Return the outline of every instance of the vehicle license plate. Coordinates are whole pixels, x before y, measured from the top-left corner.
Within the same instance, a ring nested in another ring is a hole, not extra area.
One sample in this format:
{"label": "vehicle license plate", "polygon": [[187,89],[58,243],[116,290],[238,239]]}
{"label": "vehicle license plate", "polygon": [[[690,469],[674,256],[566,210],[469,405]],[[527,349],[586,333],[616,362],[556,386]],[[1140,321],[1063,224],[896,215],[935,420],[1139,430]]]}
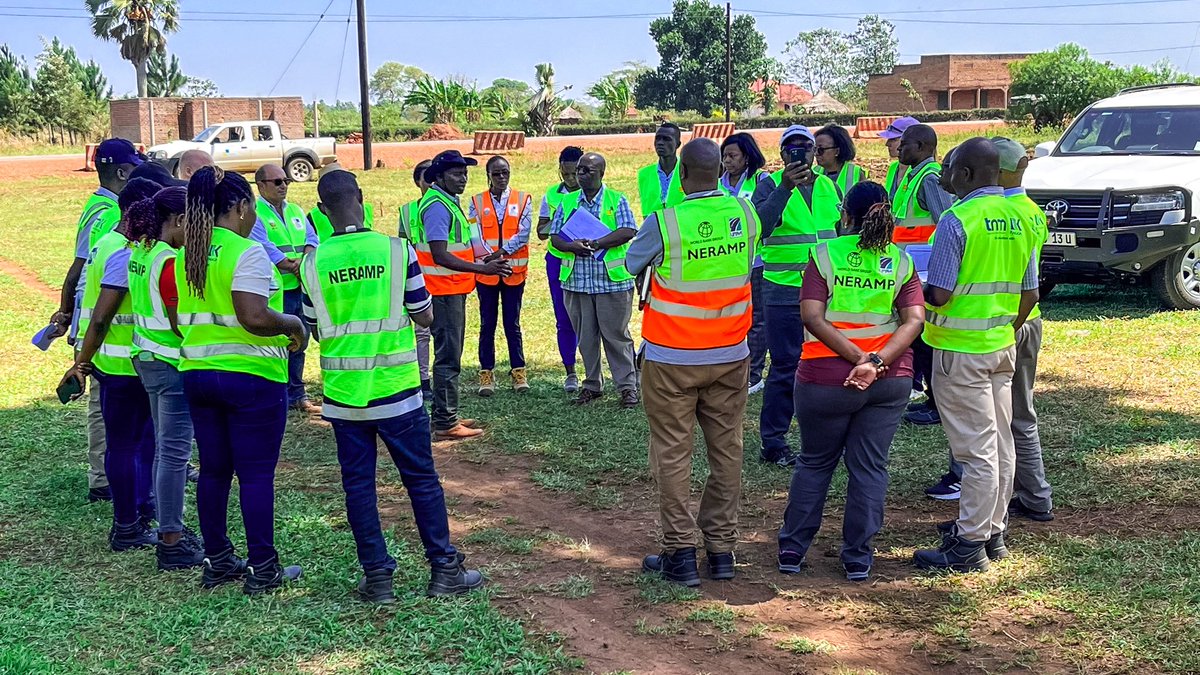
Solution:
{"label": "vehicle license plate", "polygon": [[1065,231],[1052,231],[1048,233],[1048,239],[1045,245],[1068,247],[1077,247],[1076,237],[1076,233]]}

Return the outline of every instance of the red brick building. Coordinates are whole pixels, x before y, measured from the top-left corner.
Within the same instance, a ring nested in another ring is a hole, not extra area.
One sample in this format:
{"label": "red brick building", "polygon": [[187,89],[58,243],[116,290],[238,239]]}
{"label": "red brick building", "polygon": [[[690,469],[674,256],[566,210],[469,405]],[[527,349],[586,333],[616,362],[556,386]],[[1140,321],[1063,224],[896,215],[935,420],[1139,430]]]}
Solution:
{"label": "red brick building", "polygon": [[[770,114],[777,111],[790,111],[801,108],[815,96],[797,84],[774,82],[776,103],[776,111],[768,111],[763,114]],[[755,96],[756,100],[760,100],[765,84],[764,80],[758,79],[750,84],[749,88]]]}
{"label": "red brick building", "polygon": [[[1026,59],[1029,54],[977,54],[973,55],[923,55],[918,64],[897,65],[891,74],[870,76],[867,88],[868,106],[871,111],[884,112],[911,112],[984,108],[1008,108],[1011,80],[1009,64]],[[906,78],[922,97],[922,101],[913,100],[901,82]]]}
{"label": "red brick building", "polygon": [[272,120],[278,123],[284,136],[295,139],[305,137],[304,106],[301,97],[249,98],[137,98],[110,100],[110,122],[112,135],[149,146],[179,139],[189,140],[210,125],[231,121],[254,120]]}

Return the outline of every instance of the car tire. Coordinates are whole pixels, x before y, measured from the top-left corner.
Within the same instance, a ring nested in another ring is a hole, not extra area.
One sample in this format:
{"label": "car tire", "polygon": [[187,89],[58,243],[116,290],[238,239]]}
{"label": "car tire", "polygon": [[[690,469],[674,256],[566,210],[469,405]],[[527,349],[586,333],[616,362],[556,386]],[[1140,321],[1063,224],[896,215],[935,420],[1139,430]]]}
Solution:
{"label": "car tire", "polygon": [[1042,281],[1039,285],[1039,300],[1049,297],[1057,285],[1057,282],[1050,282]]}
{"label": "car tire", "polygon": [[306,157],[302,156],[295,156],[287,161],[285,167],[285,171],[289,179],[295,182],[306,182],[312,179],[315,168],[314,164]]}
{"label": "car tire", "polygon": [[1152,286],[1162,302],[1172,309],[1185,310],[1200,309],[1200,242],[1172,255],[1152,273]]}

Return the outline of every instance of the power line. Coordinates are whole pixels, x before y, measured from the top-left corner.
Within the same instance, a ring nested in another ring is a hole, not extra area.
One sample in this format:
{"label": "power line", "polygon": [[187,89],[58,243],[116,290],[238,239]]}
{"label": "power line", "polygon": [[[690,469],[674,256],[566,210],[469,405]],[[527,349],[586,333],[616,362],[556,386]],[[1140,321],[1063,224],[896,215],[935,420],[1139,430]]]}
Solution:
{"label": "power line", "polygon": [[269,91],[267,96],[271,96],[296,59],[302,51],[332,5],[335,0],[329,0],[329,1],[317,22],[315,22],[309,32],[301,42],[299,46]]}
{"label": "power line", "polygon": [[[1021,10],[1062,9],[1113,6],[1127,6],[1148,5],[1187,2],[1192,0],[1132,0],[1128,1],[1112,0],[1072,4],[1049,4],[1014,6],[966,7],[960,8],[872,11],[867,13],[884,17],[896,15],[942,13],[989,12]],[[765,10],[743,9],[741,13],[770,16],[809,16],[839,18],[852,16],[846,13],[826,14],[803,14],[777,10]],[[861,17],[862,13],[854,16]]]}
{"label": "power line", "polygon": [[340,84],[342,77],[349,32],[354,8],[353,0],[350,0],[349,7],[346,18],[346,27],[344,32],[343,47],[339,64],[337,79],[335,83],[335,95],[333,101],[336,106],[340,92]]}

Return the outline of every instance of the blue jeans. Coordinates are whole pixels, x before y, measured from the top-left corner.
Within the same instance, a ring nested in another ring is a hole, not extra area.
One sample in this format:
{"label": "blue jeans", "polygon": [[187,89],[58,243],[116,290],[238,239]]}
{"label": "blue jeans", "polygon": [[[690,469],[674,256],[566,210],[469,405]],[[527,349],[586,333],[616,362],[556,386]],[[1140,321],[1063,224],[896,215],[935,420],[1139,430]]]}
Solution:
{"label": "blue jeans", "polygon": [[248,563],[262,565],[278,557],[274,546],[274,479],[287,417],[286,385],[253,375],[226,371],[194,370],[183,372],[184,386],[191,412],[200,459],[200,474],[197,490],[198,515],[206,555],[215,556],[233,548],[227,533],[228,500],[234,474],[238,477],[241,512],[247,540]]}
{"label": "blue jeans", "polygon": [[151,413],[155,429],[156,447],[154,483],[160,533],[182,533],[183,525],[184,495],[187,482],[187,466],[192,454],[193,427],[190,410],[184,390],[183,377],[170,363],[152,357],[147,359],[135,358],[133,363],[149,399]]}
{"label": "blue jeans", "polygon": [[112,491],[114,523],[121,525],[129,525],[137,522],[141,516],[154,518],[154,507],[151,495],[151,477],[155,451],[154,431],[149,400],[137,376],[103,374],[97,371],[96,376],[100,384],[101,409],[104,421],[106,445],[105,470]]}
{"label": "blue jeans", "polygon": [[[303,378],[305,361],[305,350],[289,352],[288,365],[287,402],[289,406],[297,404],[307,399]],[[298,288],[284,291],[283,297],[284,313],[298,317],[307,331],[307,325],[302,314],[302,289]]]}
{"label": "blue jeans", "polygon": [[799,289],[795,288],[797,299],[795,305],[768,304],[765,311],[767,342],[771,360],[760,417],[761,453],[764,459],[773,459],[790,450],[787,437],[795,410],[793,389],[804,337],[799,302]]}
{"label": "blue jeans", "polygon": [[763,372],[766,368],[767,344],[765,321],[766,306],[762,288],[764,283],[762,266],[752,269],[751,283],[752,299],[752,325],[747,336],[747,340],[750,351],[750,369],[749,384],[756,384],[763,379]]}
{"label": "blue jeans", "polygon": [[428,559],[434,563],[450,562],[458,553],[451,544],[444,494],[433,461],[430,438],[430,419],[424,407],[394,418],[372,421],[349,421],[330,419],[334,432],[346,499],[347,517],[356,542],[358,559],[365,571],[396,568],[396,562],[388,553],[381,527],[376,491],[377,437],[383,440],[408,492],[418,530]]}

